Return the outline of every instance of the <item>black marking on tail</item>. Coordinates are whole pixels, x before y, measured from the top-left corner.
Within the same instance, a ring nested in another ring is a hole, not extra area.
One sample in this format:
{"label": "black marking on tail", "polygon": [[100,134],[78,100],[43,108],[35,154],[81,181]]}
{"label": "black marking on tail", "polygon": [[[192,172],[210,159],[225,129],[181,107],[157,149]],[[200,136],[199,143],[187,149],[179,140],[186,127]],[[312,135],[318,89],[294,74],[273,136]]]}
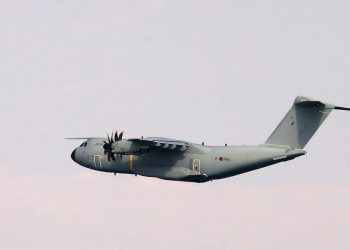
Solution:
{"label": "black marking on tail", "polygon": [[339,110],[341,110],[350,111],[350,108],[343,107],[337,106],[336,105],[334,109]]}

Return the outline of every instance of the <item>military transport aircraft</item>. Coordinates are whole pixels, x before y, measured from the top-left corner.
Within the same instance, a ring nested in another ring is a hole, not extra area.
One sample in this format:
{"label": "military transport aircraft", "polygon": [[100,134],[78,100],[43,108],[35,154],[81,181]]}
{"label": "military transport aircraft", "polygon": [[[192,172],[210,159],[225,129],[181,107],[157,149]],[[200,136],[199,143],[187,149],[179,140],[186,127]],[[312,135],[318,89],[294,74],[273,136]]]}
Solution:
{"label": "military transport aircraft", "polygon": [[256,146],[209,146],[191,143],[186,141],[157,137],[123,139],[123,133],[113,133],[105,138],[66,138],[70,139],[82,139],[87,140],[72,152],[71,157],[75,162],[85,167],[95,170],[107,172],[139,175],[169,180],[196,182],[202,182],[229,177],[281,162],[288,161],[306,154],[305,146],[322,123],[333,110],[350,110],[349,108],[339,107],[306,97],[298,96],[295,100],[291,108],[264,144]]}

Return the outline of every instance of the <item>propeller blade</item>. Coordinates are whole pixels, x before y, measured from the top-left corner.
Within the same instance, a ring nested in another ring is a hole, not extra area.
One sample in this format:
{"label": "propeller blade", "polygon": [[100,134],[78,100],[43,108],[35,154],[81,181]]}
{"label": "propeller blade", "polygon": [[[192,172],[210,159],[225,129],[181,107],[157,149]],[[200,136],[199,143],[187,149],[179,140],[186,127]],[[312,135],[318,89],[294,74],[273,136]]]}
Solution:
{"label": "propeller blade", "polygon": [[116,160],[113,153],[111,153],[111,157],[114,162]]}
{"label": "propeller blade", "polygon": [[110,161],[110,154],[108,152],[107,157],[109,163]]}
{"label": "propeller blade", "polygon": [[122,139],[124,132],[125,131],[122,131],[119,136],[118,140],[122,140]]}
{"label": "propeller blade", "polygon": [[114,136],[116,142],[117,140],[118,142],[118,132],[117,130]]}
{"label": "propeller blade", "polygon": [[114,132],[112,130],[111,139],[111,143],[115,142],[114,141],[113,138]]}
{"label": "propeller blade", "polygon": [[105,148],[104,153],[104,155],[107,155],[108,152]]}
{"label": "propeller blade", "polygon": [[107,132],[108,143],[111,143],[111,141],[109,137],[109,134]]}

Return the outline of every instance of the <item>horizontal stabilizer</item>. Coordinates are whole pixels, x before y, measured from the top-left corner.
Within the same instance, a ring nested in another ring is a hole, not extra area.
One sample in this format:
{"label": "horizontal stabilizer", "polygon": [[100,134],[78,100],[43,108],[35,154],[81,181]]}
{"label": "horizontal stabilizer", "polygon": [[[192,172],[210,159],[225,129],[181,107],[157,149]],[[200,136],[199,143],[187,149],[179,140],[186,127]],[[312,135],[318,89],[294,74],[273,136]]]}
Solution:
{"label": "horizontal stabilizer", "polygon": [[343,107],[337,106],[336,105],[334,109],[339,110],[350,111],[350,108]]}

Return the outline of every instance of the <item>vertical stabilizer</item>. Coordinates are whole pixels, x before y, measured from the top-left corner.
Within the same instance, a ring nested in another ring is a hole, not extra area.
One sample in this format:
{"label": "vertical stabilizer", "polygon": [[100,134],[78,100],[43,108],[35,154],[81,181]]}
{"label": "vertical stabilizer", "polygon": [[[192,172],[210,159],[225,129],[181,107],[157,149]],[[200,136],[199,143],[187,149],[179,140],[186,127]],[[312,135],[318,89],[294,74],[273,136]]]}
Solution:
{"label": "vertical stabilizer", "polygon": [[319,101],[311,99],[306,97],[298,96],[295,100],[293,105],[289,111],[264,144],[289,146],[289,147],[297,149],[303,149],[308,142],[323,122],[326,119],[333,109],[341,109],[339,107]]}

